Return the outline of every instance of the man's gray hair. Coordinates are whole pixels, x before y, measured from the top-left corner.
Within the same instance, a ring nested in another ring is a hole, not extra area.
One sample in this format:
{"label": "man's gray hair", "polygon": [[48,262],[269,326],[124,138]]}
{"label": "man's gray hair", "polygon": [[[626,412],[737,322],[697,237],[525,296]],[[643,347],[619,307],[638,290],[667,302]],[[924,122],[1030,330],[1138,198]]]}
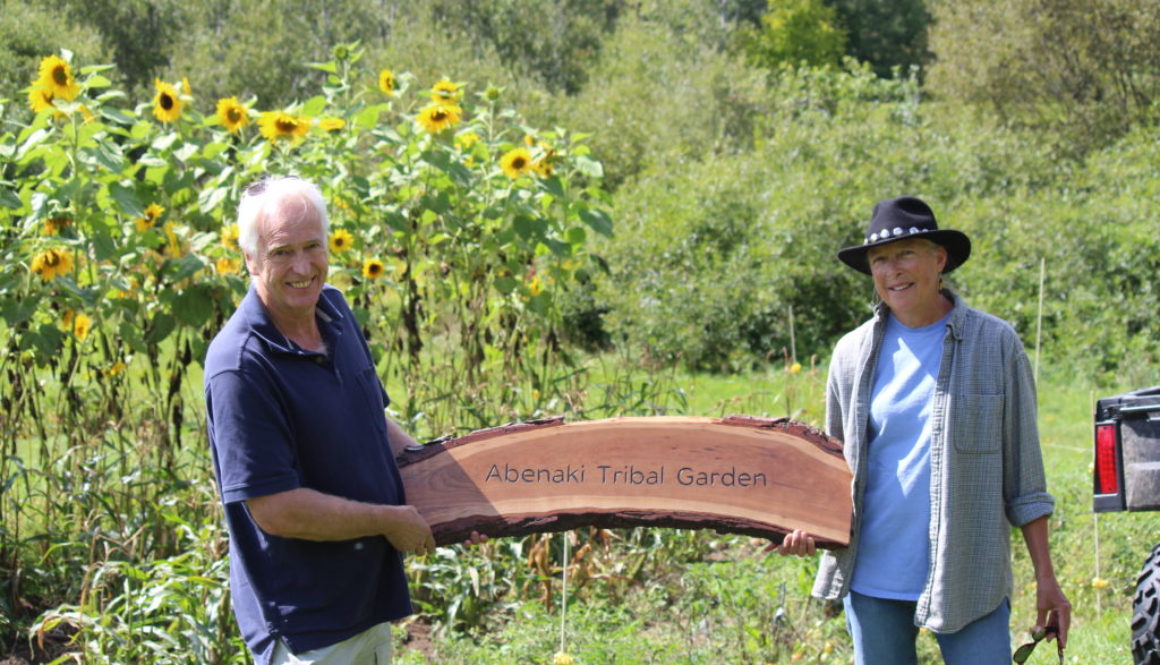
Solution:
{"label": "man's gray hair", "polygon": [[[247,256],[256,256],[260,232],[260,224],[265,215],[277,206],[293,200],[300,201],[312,207],[319,216],[324,237],[328,232],[329,220],[324,198],[319,188],[311,182],[294,176],[267,177],[250,185],[243,194],[237,213],[238,235],[238,244]],[[304,207],[302,214],[307,213]]]}

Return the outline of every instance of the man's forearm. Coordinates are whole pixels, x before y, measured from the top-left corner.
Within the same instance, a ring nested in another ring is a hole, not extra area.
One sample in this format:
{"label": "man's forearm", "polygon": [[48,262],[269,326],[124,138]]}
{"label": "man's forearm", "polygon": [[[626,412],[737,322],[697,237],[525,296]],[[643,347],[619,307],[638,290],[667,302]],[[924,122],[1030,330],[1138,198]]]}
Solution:
{"label": "man's forearm", "polygon": [[306,487],[247,500],[251,515],[263,531],[280,537],[319,541],[346,540],[376,535],[390,538],[400,528],[414,527],[417,514],[410,506],[395,506],[365,503],[322,493]]}

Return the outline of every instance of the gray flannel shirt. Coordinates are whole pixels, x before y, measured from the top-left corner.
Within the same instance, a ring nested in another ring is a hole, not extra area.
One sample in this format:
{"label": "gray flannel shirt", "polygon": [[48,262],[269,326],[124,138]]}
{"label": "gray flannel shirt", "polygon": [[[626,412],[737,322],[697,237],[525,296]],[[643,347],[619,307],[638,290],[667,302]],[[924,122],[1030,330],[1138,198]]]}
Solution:
{"label": "gray flannel shirt", "polygon": [[[1016,332],[1003,320],[968,307],[948,292],[953,302],[932,406],[929,571],[916,609],[915,624],[940,633],[954,632],[994,610],[1011,591],[1010,531],[1053,512],[1054,500],[1047,492],[1037,429],[1035,388],[1028,360]],[[879,305],[873,318],[845,336],[837,343],[829,368],[826,423],[828,433],[844,442],[844,454],[854,478],[852,485],[854,511],[850,547],[824,553],[812,594],[825,599],[838,599],[847,594],[855,560],[867,474],[868,421],[874,370],[887,318],[886,306]]]}

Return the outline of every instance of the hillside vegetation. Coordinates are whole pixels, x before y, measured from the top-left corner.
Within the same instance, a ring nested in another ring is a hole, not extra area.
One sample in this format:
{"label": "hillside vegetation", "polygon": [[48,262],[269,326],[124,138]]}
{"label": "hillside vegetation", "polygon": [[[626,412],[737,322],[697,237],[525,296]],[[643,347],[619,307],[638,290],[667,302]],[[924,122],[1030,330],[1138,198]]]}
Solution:
{"label": "hillside vegetation", "polygon": [[[1040,2],[910,2],[889,13],[870,0],[756,2],[752,0],[644,2],[622,0],[358,2],[81,2],[5,2],[9,51],[0,80],[12,99],[7,116],[27,120],[20,94],[39,58],[67,46],[84,65],[116,60],[110,78],[138,100],[152,96],[154,79],[192,82],[192,105],[210,114],[219,98],[236,97],[259,109],[278,109],[313,96],[326,75],[308,63],[329,61],[334,45],[360,40],[368,65],[412,73],[422,83],[448,76],[476,91],[496,85],[531,126],[586,133],[612,199],[616,236],[595,246],[608,268],[570,293],[569,314],[585,345],[621,344],[654,360],[718,370],[779,356],[789,347],[790,307],[801,353],[825,353],[837,334],[865,313],[870,289],[831,260],[835,248],[857,241],[874,200],[907,192],[928,198],[944,223],[973,234],[977,256],[953,281],[969,300],[1013,321],[1030,345],[1039,339],[1045,353],[1102,373],[1155,356],[1157,334],[1156,257],[1154,94],[1157,82],[1160,5],[1115,0]],[[1043,320],[1038,310],[1041,261],[1045,270]]]}

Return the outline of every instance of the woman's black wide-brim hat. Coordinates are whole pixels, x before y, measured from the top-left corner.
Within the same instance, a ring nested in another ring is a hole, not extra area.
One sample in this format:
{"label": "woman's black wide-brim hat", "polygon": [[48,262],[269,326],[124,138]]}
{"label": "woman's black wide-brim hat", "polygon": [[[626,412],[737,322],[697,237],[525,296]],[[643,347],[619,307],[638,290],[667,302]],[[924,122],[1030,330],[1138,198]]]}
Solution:
{"label": "woman's black wide-brim hat", "polygon": [[863,244],[842,249],[837,254],[838,258],[852,268],[866,274],[872,274],[866,257],[870,248],[896,241],[911,238],[924,238],[945,247],[948,255],[943,272],[948,273],[965,263],[971,252],[971,241],[965,233],[951,229],[939,229],[933,212],[927,204],[916,197],[905,196],[880,201],[875,206]]}

